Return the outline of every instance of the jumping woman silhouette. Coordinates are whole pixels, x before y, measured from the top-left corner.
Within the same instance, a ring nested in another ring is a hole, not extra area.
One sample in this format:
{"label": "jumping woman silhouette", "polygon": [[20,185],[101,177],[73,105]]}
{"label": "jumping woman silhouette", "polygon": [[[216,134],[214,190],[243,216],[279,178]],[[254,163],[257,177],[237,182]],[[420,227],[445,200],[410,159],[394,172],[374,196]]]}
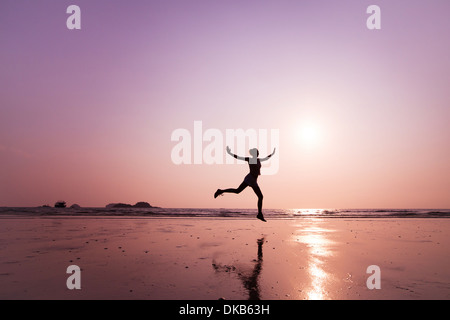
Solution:
{"label": "jumping woman silhouette", "polygon": [[252,187],[255,193],[258,197],[258,213],[257,218],[265,222],[266,222],[262,213],[262,207],[263,195],[257,183],[258,176],[260,175],[261,162],[270,159],[275,153],[275,148],[273,153],[264,158],[258,158],[260,152],[255,148],[248,151],[252,157],[241,157],[231,153],[231,149],[227,146],[227,153],[237,159],[246,161],[249,165],[250,172],[244,179],[244,180],[237,189],[230,188],[222,190],[223,189],[219,189],[214,193],[214,198],[216,198],[224,193],[233,193],[238,194],[244,190],[248,186]]}

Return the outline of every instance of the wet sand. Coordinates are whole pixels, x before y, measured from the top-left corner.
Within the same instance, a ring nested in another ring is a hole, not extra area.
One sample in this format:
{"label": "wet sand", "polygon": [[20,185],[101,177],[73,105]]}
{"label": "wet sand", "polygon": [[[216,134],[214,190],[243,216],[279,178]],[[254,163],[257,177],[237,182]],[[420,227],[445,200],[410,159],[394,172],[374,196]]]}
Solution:
{"label": "wet sand", "polygon": [[[257,220],[221,218],[54,218],[16,218],[2,217],[0,224],[0,299],[196,299],[215,300],[220,298],[231,299],[260,299],[267,300],[292,299],[450,299],[450,236],[450,219],[393,218],[361,219],[318,219],[274,220],[264,223]],[[66,268],[71,265],[78,265],[81,269],[81,290],[68,290]],[[366,281],[369,276],[366,272],[369,265],[378,265],[381,271],[381,289],[368,290]]]}

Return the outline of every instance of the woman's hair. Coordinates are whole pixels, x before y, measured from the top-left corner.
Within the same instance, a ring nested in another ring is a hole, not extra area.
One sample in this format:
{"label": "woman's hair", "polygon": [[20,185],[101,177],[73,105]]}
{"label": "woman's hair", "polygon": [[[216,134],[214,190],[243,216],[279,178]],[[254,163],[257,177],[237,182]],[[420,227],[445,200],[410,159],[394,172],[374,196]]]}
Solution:
{"label": "woman's hair", "polygon": [[253,148],[249,150],[250,155],[254,156],[252,157],[257,157],[259,156],[259,152],[257,148]]}

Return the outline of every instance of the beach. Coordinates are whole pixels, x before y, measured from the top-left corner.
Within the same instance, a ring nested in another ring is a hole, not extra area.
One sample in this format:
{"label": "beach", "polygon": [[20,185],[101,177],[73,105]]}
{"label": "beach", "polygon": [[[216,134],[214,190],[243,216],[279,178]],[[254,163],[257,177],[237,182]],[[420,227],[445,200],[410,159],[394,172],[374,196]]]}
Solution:
{"label": "beach", "polygon": [[[0,222],[0,299],[87,299],[216,300],[221,298],[229,300],[260,299],[265,300],[342,299],[450,299],[449,244],[450,220],[443,218],[338,218],[271,219],[266,223],[251,218],[203,217],[150,218],[142,217],[1,217]],[[70,265],[80,266],[81,290],[69,290],[66,285],[69,275],[66,271]],[[366,282],[371,275],[366,268],[374,265],[380,268],[380,289],[369,289]]]}

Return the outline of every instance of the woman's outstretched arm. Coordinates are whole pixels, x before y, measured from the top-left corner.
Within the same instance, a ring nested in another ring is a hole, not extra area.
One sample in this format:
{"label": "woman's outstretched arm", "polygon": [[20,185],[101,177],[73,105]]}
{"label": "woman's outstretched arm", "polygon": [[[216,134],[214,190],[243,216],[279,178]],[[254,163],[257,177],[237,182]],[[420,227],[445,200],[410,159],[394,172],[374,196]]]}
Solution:
{"label": "woman's outstretched arm", "polygon": [[263,161],[265,161],[271,158],[275,153],[276,148],[275,147],[272,153],[273,154],[268,155],[267,157],[263,158],[260,159],[261,163]]}
{"label": "woman's outstretched arm", "polygon": [[231,153],[231,150],[229,146],[227,146],[227,150],[226,148],[228,154],[239,160],[248,161],[248,158],[244,157],[241,157],[235,154]]}

